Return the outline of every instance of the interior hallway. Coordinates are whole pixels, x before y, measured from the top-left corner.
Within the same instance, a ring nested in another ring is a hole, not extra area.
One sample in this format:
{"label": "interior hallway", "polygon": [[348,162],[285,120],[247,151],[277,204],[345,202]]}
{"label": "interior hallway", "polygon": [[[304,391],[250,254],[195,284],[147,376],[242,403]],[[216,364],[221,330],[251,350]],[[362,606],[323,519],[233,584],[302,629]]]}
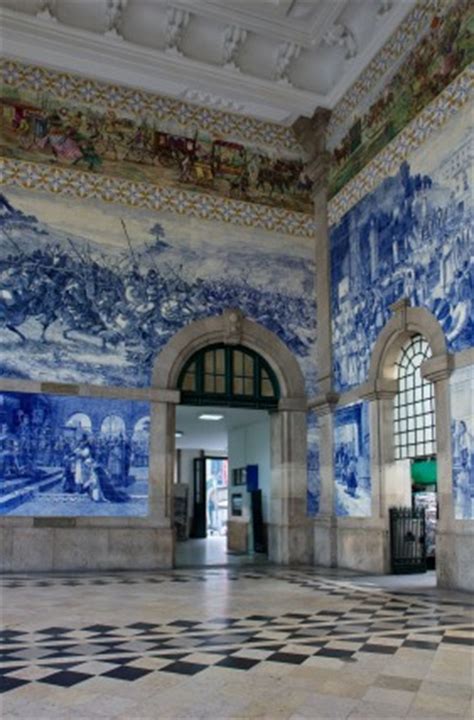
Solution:
{"label": "interior hallway", "polygon": [[195,568],[194,569],[144,573],[106,573],[86,575],[13,575],[3,577],[3,603],[6,629],[1,637],[3,719],[39,720],[112,718],[132,720],[175,718],[265,718],[277,719],[318,718],[472,718],[473,612],[470,596],[435,589],[433,575],[383,578],[358,576],[354,573],[268,567]]}
{"label": "interior hallway", "polygon": [[242,553],[228,552],[227,547],[227,536],[210,535],[206,538],[200,539],[190,539],[176,544],[175,564],[177,568],[198,567],[211,567],[260,565],[264,565],[268,564],[268,558],[266,554],[260,553]]}

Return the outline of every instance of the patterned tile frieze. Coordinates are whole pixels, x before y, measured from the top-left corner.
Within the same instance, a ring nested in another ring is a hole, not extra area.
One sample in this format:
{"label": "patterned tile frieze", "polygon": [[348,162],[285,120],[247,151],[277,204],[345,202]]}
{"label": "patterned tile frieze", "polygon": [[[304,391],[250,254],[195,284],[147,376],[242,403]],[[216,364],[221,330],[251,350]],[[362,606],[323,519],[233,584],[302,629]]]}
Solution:
{"label": "patterned tile frieze", "polygon": [[430,103],[474,60],[474,46],[472,42],[472,29],[474,21],[473,5],[467,0],[454,0],[442,4],[439,9],[431,7],[426,21],[432,18],[423,36],[417,39],[409,53],[393,59],[387,66],[387,71],[378,80],[374,76],[370,85],[364,88],[356,107],[345,107],[345,124],[329,135],[328,146],[332,154],[332,159],[329,182],[329,197],[333,196],[353,178]]}
{"label": "patterned tile frieze", "polygon": [[429,105],[387,146],[329,202],[329,222],[331,226],[337,224],[345,214],[373,190],[387,177],[398,173],[401,163],[405,160],[428,139],[433,132],[440,129],[458,112],[472,100],[472,96],[474,76],[474,63],[461,74]]}
{"label": "patterned tile frieze", "polygon": [[44,191],[65,196],[119,203],[136,208],[144,208],[156,211],[169,211],[179,215],[223,222],[281,232],[297,236],[310,237],[314,235],[315,225],[311,215],[234,200],[164,187],[158,187],[152,183],[130,181],[111,177],[104,178],[88,172],[81,172],[59,167],[53,168],[40,164],[0,158],[0,184],[27,189]]}
{"label": "patterned tile frieze", "polygon": [[348,128],[354,120],[354,112],[358,106],[363,104],[366,97],[372,93],[374,87],[381,79],[414,45],[429,29],[436,14],[444,15],[448,11],[452,4],[451,0],[420,0],[405,19],[389,40],[377,54],[355,83],[350,88],[332,111],[327,133],[329,137],[339,136],[344,128]]}
{"label": "patterned tile frieze", "polygon": [[149,116],[170,130],[190,128],[192,133],[197,126],[204,131],[209,131],[229,139],[238,139],[248,144],[255,143],[299,156],[302,152],[291,129],[274,123],[266,122],[237,114],[213,110],[205,107],[183,102],[137,89],[107,83],[41,67],[4,59],[0,63],[3,84],[9,89],[24,89],[41,95],[46,94],[58,100],[120,112],[137,119]]}

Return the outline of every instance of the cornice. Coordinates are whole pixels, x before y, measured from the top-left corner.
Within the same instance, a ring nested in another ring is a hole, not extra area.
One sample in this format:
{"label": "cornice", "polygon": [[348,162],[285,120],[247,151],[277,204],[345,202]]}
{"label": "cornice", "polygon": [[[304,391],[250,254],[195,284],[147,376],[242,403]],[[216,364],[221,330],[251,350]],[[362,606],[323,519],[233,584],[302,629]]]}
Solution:
{"label": "cornice", "polygon": [[311,115],[316,105],[325,106],[326,100],[324,96],[288,85],[260,79],[255,76],[208,64],[177,54],[173,54],[79,29],[48,22],[40,22],[38,18],[3,9],[0,13],[4,56],[14,59],[75,73],[79,66],[84,74],[102,81],[126,84],[130,87],[138,87],[148,92],[176,95],[179,87],[205,90],[212,86],[214,94],[222,93],[235,99],[239,98],[249,104],[274,106],[287,115],[296,108],[303,114]]}
{"label": "cornice", "polygon": [[141,119],[150,115],[157,121],[168,121],[176,126],[193,129],[198,125],[201,130],[215,133],[229,139],[237,139],[247,144],[258,143],[293,156],[301,156],[302,152],[291,129],[277,124],[258,120],[233,113],[214,110],[154,93],[126,86],[121,83],[116,85],[82,76],[74,72],[63,72],[34,64],[30,64],[13,59],[1,58],[0,63],[3,84],[8,88],[21,90],[23,87],[30,92],[50,95],[61,102],[68,101],[74,103],[118,111],[128,116]]}

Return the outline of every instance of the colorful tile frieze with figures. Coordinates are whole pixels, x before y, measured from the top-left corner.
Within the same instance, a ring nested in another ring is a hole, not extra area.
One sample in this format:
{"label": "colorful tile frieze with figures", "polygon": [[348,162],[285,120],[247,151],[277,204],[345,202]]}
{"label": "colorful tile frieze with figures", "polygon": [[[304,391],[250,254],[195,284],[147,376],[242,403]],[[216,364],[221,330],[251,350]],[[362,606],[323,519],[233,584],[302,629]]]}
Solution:
{"label": "colorful tile frieze with figures", "polygon": [[[92,173],[229,198],[245,202],[306,213],[312,212],[311,190],[312,184],[305,172],[302,152],[295,143],[289,148],[288,129],[273,133],[271,124],[240,118],[245,132],[237,133],[235,116],[230,116],[233,121],[215,130],[209,121],[214,115],[188,105],[187,115],[183,103],[170,103],[170,108],[157,107],[157,97],[139,93],[133,104],[127,92],[105,85],[100,96],[85,93],[86,87],[94,88],[98,84],[64,75],[65,83],[58,88],[56,82],[25,82],[23,75],[34,75],[33,68],[21,71],[23,67],[7,62],[3,67],[3,87],[0,98],[1,130],[0,153],[7,158],[75,169]],[[38,68],[41,79],[46,80],[52,75],[55,81],[60,74]],[[118,93],[123,95],[120,103],[111,100]]]}
{"label": "colorful tile frieze with figures", "polygon": [[474,60],[474,10],[470,0],[460,0],[453,3],[444,3],[439,14],[433,14],[429,31],[403,61],[402,65],[364,113],[354,115],[353,123],[342,138],[332,150],[333,165],[330,174],[330,197],[334,196],[374,158],[381,150]]}

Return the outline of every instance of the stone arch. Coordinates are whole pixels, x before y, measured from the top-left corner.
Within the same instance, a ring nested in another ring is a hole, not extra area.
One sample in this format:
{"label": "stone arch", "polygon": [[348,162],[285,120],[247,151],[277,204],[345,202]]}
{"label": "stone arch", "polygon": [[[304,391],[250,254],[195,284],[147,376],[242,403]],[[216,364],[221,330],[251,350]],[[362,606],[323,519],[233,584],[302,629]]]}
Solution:
{"label": "stone arch", "polygon": [[305,381],[299,364],[285,344],[272,332],[245,317],[237,310],[226,310],[220,315],[196,321],[183,328],[171,339],[157,357],[154,366],[152,376],[152,386],[173,390],[177,388],[179,373],[188,359],[196,352],[210,345],[220,343],[241,345],[255,351],[263,357],[274,371],[279,383],[282,400],[295,399],[306,400]]}
{"label": "stone arch", "polygon": [[410,307],[408,299],[404,299],[392,305],[393,316],[380,332],[372,352],[369,370],[369,385],[381,380],[394,380],[395,364],[399,353],[406,340],[411,336],[420,333],[428,342],[432,351],[433,358],[446,357],[447,353],[446,339],[441,326],[433,314],[425,308],[417,307]]}
{"label": "stone arch", "polygon": [[[424,361],[421,367],[422,376],[434,384],[436,416],[436,438],[438,474],[438,496],[439,518],[437,537],[437,574],[440,581],[446,573],[446,554],[444,550],[444,530],[451,522],[453,514],[451,477],[452,471],[450,424],[449,379],[452,368],[452,356],[448,353],[446,338],[442,328],[435,316],[426,308],[410,307],[408,299],[403,299],[391,306],[392,316],[381,331],[374,346],[371,356],[368,381],[360,394],[372,403],[372,434],[374,441],[372,464],[372,474],[379,479],[376,495],[377,515],[382,518],[388,529],[388,507],[393,506],[411,504],[411,479],[402,491],[400,485],[400,461],[395,461],[393,443],[393,410],[394,398],[399,389],[396,374],[396,363],[404,343],[415,334],[423,335],[431,347],[432,357]],[[389,540],[387,532],[387,542],[385,550],[386,570],[389,571]]]}
{"label": "stone arch", "polygon": [[171,400],[157,404],[153,412],[152,427],[160,428],[161,446],[157,447],[152,436],[153,455],[157,474],[159,465],[162,482],[161,493],[169,500],[173,483],[175,414],[176,403],[180,401],[177,389],[179,375],[186,362],[193,354],[207,346],[219,343],[244,346],[260,354],[268,363],[274,372],[280,385],[280,398],[277,412],[271,413],[271,492],[268,531],[270,561],[283,564],[294,563],[311,563],[313,554],[312,524],[306,513],[307,480],[306,459],[307,452],[306,433],[306,421],[307,403],[303,373],[297,361],[285,344],[271,332],[245,317],[239,310],[229,309],[220,315],[193,322],[177,333],[155,359],[151,386],[167,390]]}

